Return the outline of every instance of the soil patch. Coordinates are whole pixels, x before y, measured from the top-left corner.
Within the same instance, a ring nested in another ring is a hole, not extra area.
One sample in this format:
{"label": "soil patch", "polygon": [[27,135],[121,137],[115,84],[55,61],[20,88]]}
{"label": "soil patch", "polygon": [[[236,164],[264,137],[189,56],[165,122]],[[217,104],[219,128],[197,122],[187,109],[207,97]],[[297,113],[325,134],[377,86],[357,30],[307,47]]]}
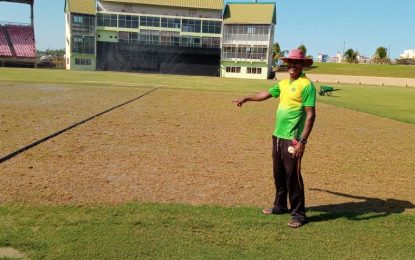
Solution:
{"label": "soil patch", "polygon": [[[117,204],[135,201],[146,202],[185,203],[196,205],[213,204],[228,206],[243,205],[268,206],[272,203],[274,190],[271,167],[271,138],[277,104],[276,100],[248,104],[240,109],[230,102],[241,95],[237,93],[225,93],[160,89],[155,92],[65,133],[0,165],[0,202],[6,203],[21,202],[40,204],[66,204],[89,205],[105,203]],[[370,200],[385,201],[392,198],[397,202],[390,207],[399,207],[399,202],[409,206],[415,204],[415,196],[413,192],[415,162],[413,152],[415,148],[415,126],[319,103],[317,109],[318,117],[303,160],[303,169],[308,207],[363,202]]]}
{"label": "soil patch", "polygon": [[105,87],[60,86],[54,85],[41,84],[37,85],[17,85],[5,86],[0,89],[0,158],[22,147],[95,114],[140,95],[149,90],[149,88]]}
{"label": "soil patch", "polygon": [[15,249],[11,247],[2,247],[4,248],[0,248],[0,258],[21,259],[28,259],[26,255]]}

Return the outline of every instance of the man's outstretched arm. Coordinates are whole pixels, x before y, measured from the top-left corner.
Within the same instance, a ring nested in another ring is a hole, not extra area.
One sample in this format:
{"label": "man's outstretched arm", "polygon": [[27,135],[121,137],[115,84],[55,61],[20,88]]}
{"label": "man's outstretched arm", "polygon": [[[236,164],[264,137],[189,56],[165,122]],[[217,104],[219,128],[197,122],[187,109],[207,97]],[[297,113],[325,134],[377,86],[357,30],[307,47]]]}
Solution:
{"label": "man's outstretched arm", "polygon": [[262,101],[270,98],[273,96],[268,92],[270,91],[262,91],[255,94],[248,96],[232,101],[232,102],[236,103],[236,105],[240,107],[245,103],[249,101]]}

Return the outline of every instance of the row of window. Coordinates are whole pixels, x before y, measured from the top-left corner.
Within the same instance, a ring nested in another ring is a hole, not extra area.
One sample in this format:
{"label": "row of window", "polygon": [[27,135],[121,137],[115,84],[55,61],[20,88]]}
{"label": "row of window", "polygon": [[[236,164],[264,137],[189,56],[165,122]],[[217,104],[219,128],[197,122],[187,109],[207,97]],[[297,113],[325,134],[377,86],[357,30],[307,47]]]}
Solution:
{"label": "row of window", "polygon": [[[184,32],[198,32],[220,34],[221,32],[221,21],[216,21],[192,19],[168,18],[162,17],[144,16],[116,14],[107,14],[97,13],[97,25],[100,26],[126,28],[139,28],[139,26],[171,28],[175,28],[180,29]],[[266,41],[270,28],[269,26],[259,25],[254,26],[250,25],[228,25],[223,29],[225,30],[224,35],[229,38],[236,37],[242,37],[242,35],[251,35],[257,37],[263,37]],[[95,21],[94,16],[77,14],[71,14],[72,26],[72,30],[74,33],[81,32],[93,32]]]}
{"label": "row of window", "polygon": [[125,41],[125,42],[142,44],[147,45],[155,45],[176,46],[193,47],[216,48],[220,48],[220,38],[216,37],[202,37],[184,36],[180,36],[179,32],[164,31],[146,30],[141,30],[141,33],[131,32],[119,32],[119,39],[121,42]]}
{"label": "row of window", "polygon": [[240,73],[241,71],[241,67],[226,67],[226,72],[231,73]]}
{"label": "row of window", "polygon": [[251,34],[262,35],[266,35],[269,33],[270,27],[271,26],[265,25],[228,25],[224,27],[224,34]]}
{"label": "row of window", "polygon": [[72,22],[72,33],[79,34],[94,34],[95,30],[95,17],[90,15],[86,15],[72,14],[70,18]]}
{"label": "row of window", "polygon": [[162,17],[144,16],[108,14],[97,13],[97,25],[100,26],[112,27],[125,28],[133,28],[135,29],[141,26],[152,27],[173,28],[180,29],[184,32],[208,33],[219,34],[221,33],[221,27],[222,23],[219,21],[215,21],[192,19],[166,18]]}
{"label": "row of window", "polygon": [[234,46],[224,46],[223,49],[222,54],[222,58],[225,59],[256,59],[263,60],[267,59],[268,52],[268,48],[264,46],[253,47],[243,46],[236,47]]}
{"label": "row of window", "polygon": [[[241,73],[241,67],[237,67],[229,66],[231,67],[226,67],[226,72],[231,73]],[[262,74],[262,68],[247,68],[247,74]]]}
{"label": "row of window", "polygon": [[90,66],[92,63],[91,59],[83,58],[75,58],[75,64],[78,65],[86,65]]}
{"label": "row of window", "polygon": [[224,52],[241,53],[256,53],[267,54],[268,50],[269,49],[265,46],[257,46],[253,47],[249,46],[238,46],[240,47],[232,46],[224,46]]}
{"label": "row of window", "polygon": [[94,54],[95,52],[95,38],[92,36],[84,36],[74,35],[72,38],[72,53],[83,54]]}
{"label": "row of window", "polygon": [[262,68],[247,68],[247,74],[262,74]]}

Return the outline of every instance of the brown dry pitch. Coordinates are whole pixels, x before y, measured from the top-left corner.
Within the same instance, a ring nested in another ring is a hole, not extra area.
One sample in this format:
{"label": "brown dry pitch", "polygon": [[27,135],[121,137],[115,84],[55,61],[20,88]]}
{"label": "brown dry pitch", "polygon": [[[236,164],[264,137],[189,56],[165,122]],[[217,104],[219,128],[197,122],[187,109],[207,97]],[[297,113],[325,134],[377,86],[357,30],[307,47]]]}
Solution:
{"label": "brown dry pitch", "polygon": [[[193,205],[210,204],[229,206],[244,205],[271,206],[274,191],[271,167],[271,135],[273,130],[277,101],[273,100],[257,103],[249,103],[239,108],[230,102],[243,94],[185,90],[159,89],[138,100],[79,126],[0,164],[0,203],[62,204],[91,205],[106,203],[113,204],[132,202],[188,203]],[[415,126],[383,118],[318,103],[316,125],[307,145],[303,165],[307,207],[356,202],[368,200],[377,201],[393,201],[407,205],[415,205],[414,174]],[[31,86],[31,91],[40,92],[38,99],[19,98],[17,90],[0,88],[0,93],[15,97],[1,103],[1,156],[16,148],[80,120],[146,92],[149,88],[102,88],[80,89],[68,86],[64,89],[43,89]]]}

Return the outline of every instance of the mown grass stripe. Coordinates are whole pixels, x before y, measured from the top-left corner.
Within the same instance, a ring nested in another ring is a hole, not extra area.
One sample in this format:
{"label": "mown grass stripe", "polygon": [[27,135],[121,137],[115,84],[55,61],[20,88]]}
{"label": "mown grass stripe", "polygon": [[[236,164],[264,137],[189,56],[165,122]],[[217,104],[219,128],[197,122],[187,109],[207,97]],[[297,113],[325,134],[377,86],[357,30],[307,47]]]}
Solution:
{"label": "mown grass stripe", "polygon": [[72,129],[89,121],[100,116],[118,108],[124,106],[145,96],[151,93],[160,88],[161,87],[157,87],[141,95],[130,100],[101,112],[81,121],[74,124],[68,127],[58,131],[52,134],[34,142],[19,149],[1,158],[0,159],[0,164],[36,146],[67,131]]}

